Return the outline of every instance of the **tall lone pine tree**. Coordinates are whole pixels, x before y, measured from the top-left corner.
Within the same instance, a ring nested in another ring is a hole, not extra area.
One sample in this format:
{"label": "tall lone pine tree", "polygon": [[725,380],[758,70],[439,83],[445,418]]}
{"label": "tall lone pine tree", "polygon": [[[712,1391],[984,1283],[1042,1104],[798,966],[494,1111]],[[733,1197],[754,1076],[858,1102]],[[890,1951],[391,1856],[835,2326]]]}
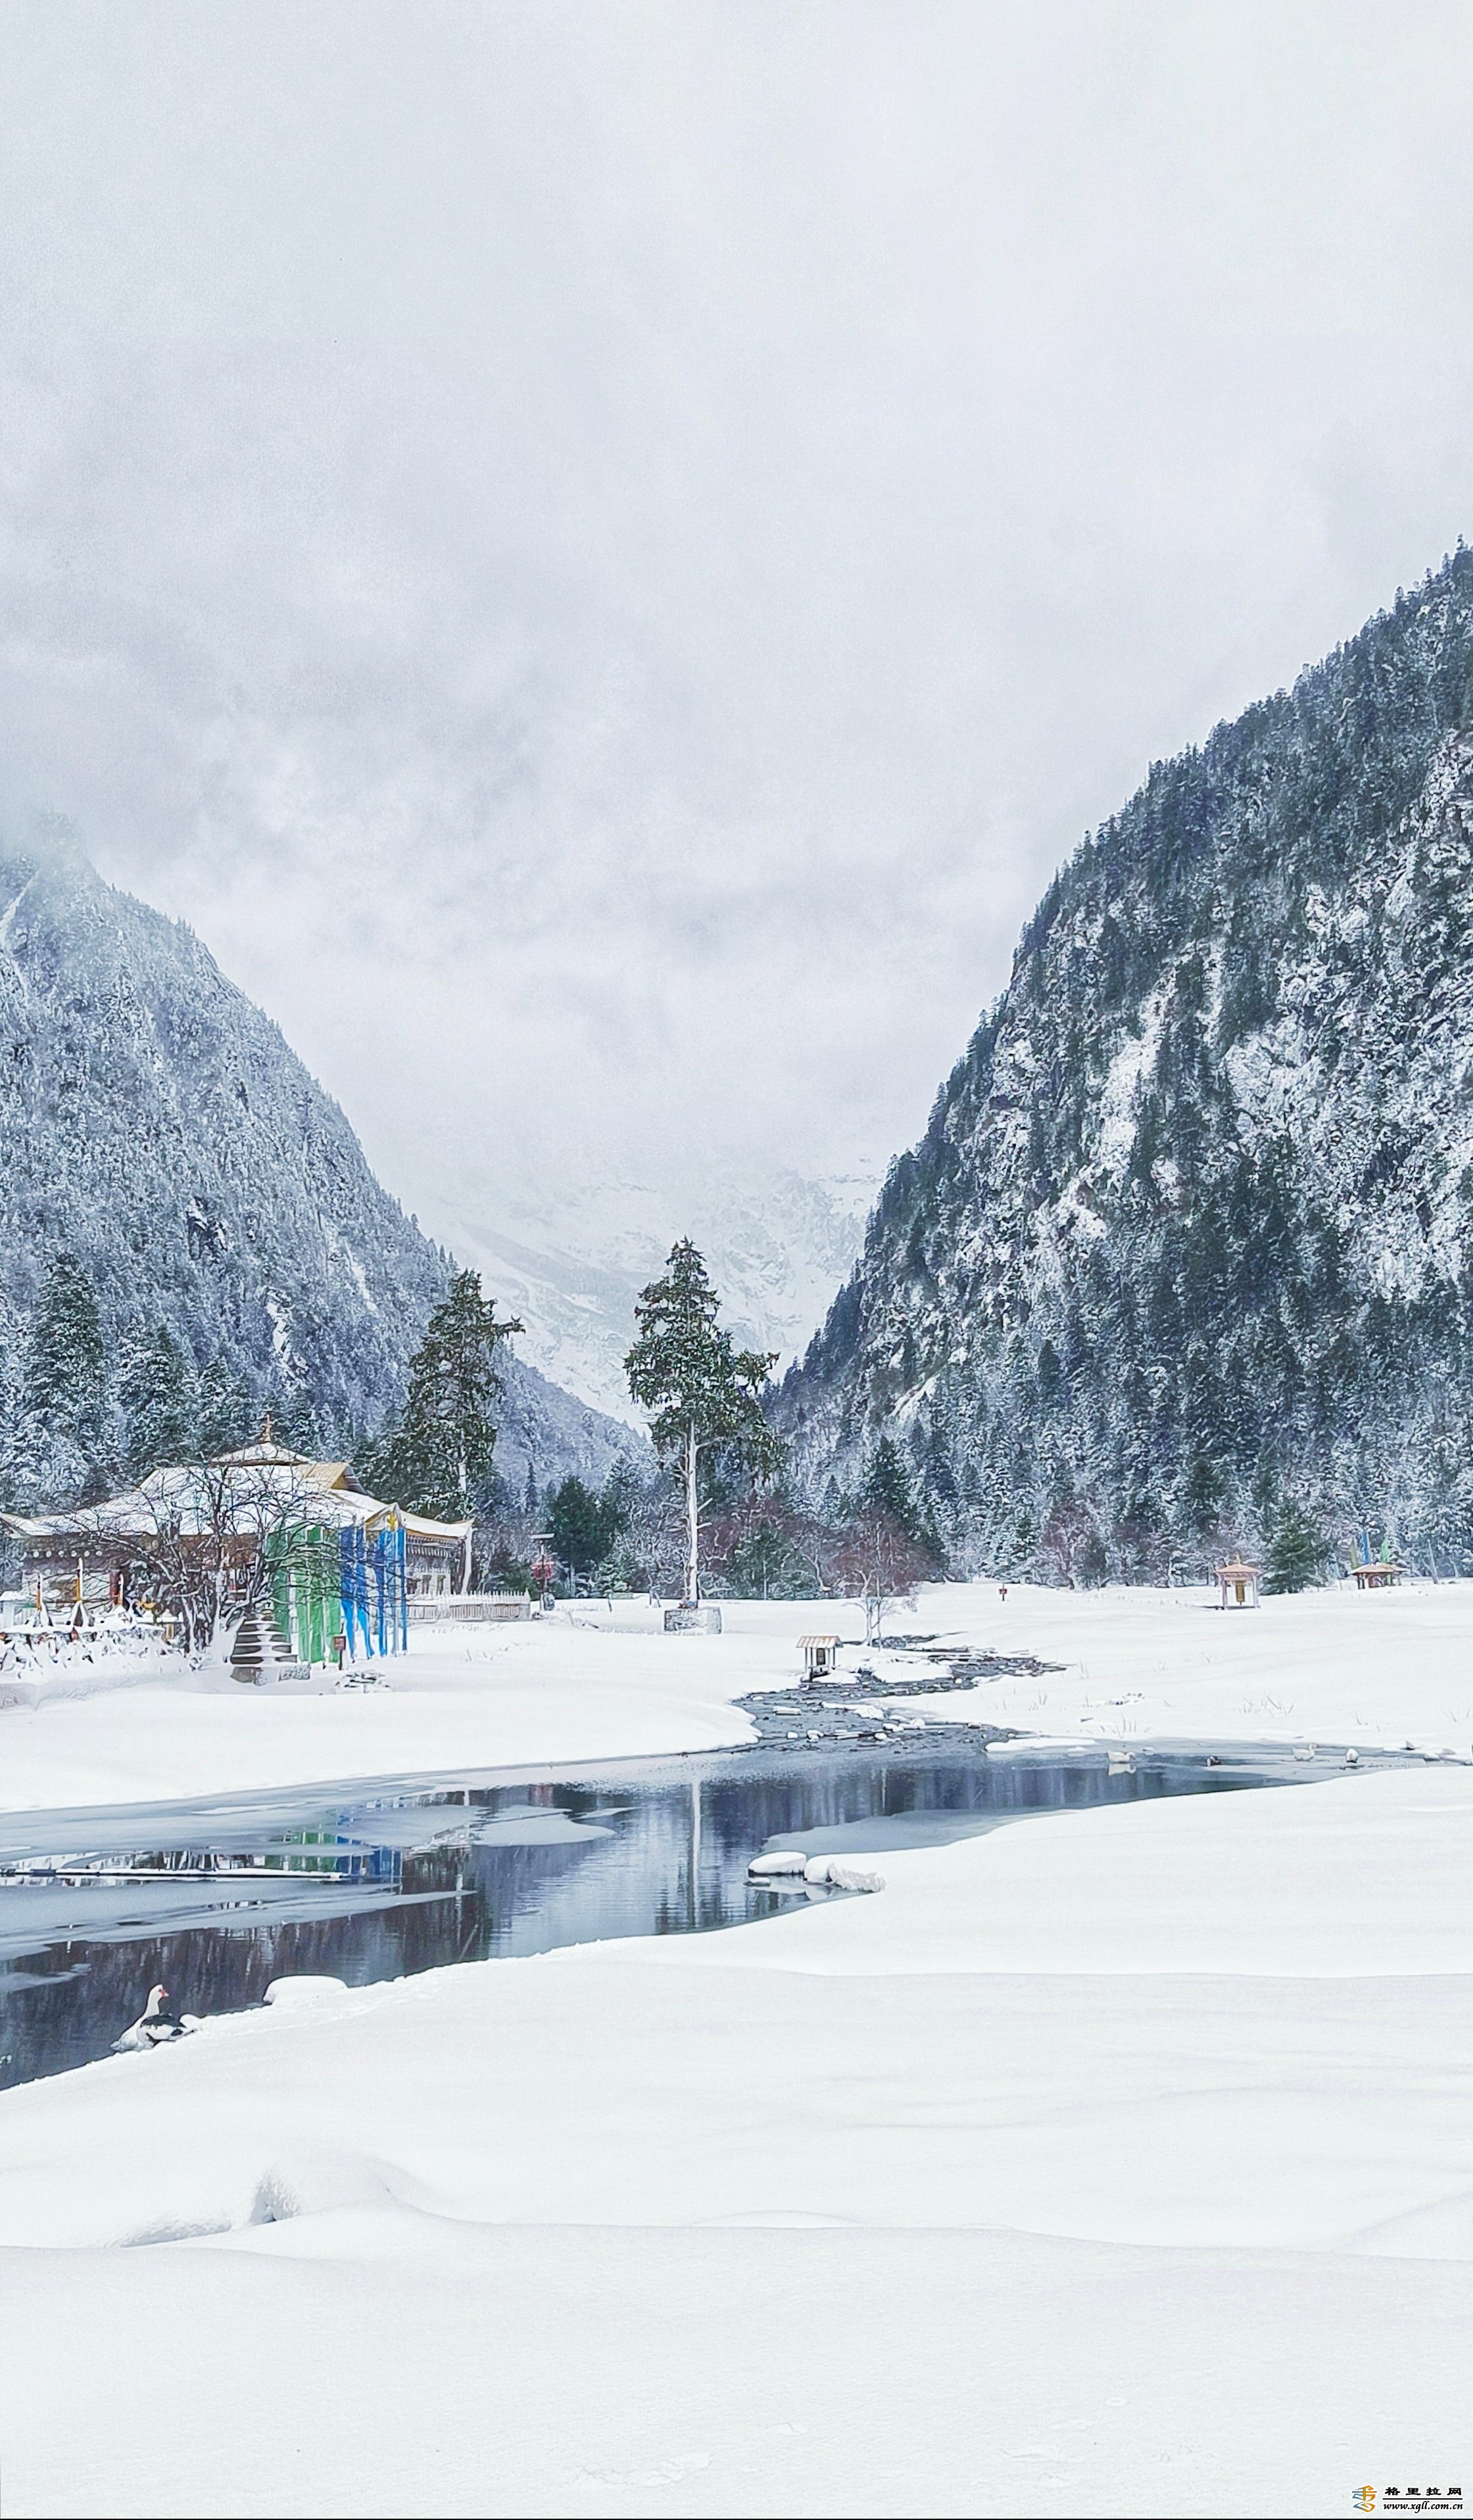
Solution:
{"label": "tall lone pine tree", "polygon": [[657,1452],[678,1468],[684,1486],[687,1527],[687,1600],[698,1600],[700,1513],[698,1468],[701,1452],[716,1449],[737,1455],[758,1470],[775,1465],[780,1450],[757,1397],[766,1383],[774,1356],[734,1349],[730,1332],[718,1326],[719,1301],[694,1243],[687,1237],[672,1247],[665,1277],[646,1286],[636,1305],[637,1338],[624,1363],[631,1395],[649,1413],[651,1438]]}

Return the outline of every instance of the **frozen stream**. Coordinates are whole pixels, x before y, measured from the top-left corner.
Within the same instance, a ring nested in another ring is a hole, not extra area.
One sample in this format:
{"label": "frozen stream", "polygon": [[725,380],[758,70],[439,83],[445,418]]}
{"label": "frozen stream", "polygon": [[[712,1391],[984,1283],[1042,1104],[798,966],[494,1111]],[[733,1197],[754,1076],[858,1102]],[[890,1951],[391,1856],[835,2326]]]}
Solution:
{"label": "frozen stream", "polygon": [[1283,1751],[1138,1754],[1133,1772],[1111,1771],[1103,1751],[982,1750],[963,1739],[956,1747],[786,1755],[762,1750],[445,1778],[415,1778],[154,1805],[0,1816],[0,2086],[31,2080],[103,2056],[160,1979],[178,2009],[204,2015],[254,2003],[277,1975],[320,1972],[359,1985],[465,1961],[615,1937],[708,1930],[775,1912],[793,1891],[747,1882],[748,1860],[773,1845],[858,1856],[945,1842],[1034,1814],[1102,1802],[1303,1780],[1332,1765],[1294,1766]]}

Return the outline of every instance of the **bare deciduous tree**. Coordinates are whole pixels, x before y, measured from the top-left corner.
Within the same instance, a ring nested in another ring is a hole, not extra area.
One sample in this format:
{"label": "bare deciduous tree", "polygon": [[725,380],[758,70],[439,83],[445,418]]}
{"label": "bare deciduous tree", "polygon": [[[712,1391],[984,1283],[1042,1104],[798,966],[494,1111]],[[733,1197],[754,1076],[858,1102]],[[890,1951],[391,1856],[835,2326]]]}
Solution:
{"label": "bare deciduous tree", "polygon": [[225,1618],[234,1619],[265,1599],[271,1585],[270,1545],[277,1534],[322,1518],[323,1493],[287,1464],[248,1462],[212,1463],[158,1473],[139,1492],[147,1508],[148,1524],[130,1537],[129,1588],[178,1617],[184,1649],[195,1654],[207,1648]]}

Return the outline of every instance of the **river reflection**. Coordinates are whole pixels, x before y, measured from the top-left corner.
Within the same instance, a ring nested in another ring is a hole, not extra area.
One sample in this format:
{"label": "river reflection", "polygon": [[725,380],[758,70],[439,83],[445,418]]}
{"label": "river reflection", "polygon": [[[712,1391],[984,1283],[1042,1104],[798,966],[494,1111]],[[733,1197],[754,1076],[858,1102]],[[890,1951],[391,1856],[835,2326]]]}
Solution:
{"label": "river reflection", "polygon": [[858,1855],[942,1842],[1049,1810],[1290,1780],[1270,1759],[1142,1756],[1125,1773],[1092,1750],[988,1757],[966,1742],[954,1751],[799,1756],[754,1752],[601,1765],[578,1773],[290,1791],[149,1807],[0,1817],[0,2086],[26,2081],[103,2056],[159,1980],[178,2009],[203,2015],[254,2003],[275,1976],[317,1972],[363,1985],[464,1960],[521,1955],[598,1939],[713,1929],[778,1912],[781,1894],[746,1880],[749,1859],[772,1843]]}

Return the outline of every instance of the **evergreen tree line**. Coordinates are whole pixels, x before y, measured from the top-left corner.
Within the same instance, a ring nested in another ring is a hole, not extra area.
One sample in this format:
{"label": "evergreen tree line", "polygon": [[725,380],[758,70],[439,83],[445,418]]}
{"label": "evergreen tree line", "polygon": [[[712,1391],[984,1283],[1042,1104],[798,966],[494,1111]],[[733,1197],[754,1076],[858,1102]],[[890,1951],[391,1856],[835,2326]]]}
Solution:
{"label": "evergreen tree line", "polygon": [[[833,1512],[814,1513],[793,1497],[781,1474],[760,1480],[732,1465],[710,1478],[701,1524],[700,1593],[706,1598],[809,1599],[860,1591],[871,1567],[887,1578],[883,1590],[902,1591],[944,1570],[940,1547],[895,1444],[883,1437],[862,1481]],[[532,1566],[545,1547],[557,1570],[555,1592],[600,1596],[621,1591],[674,1598],[684,1590],[686,1538],[682,1492],[667,1468],[643,1477],[630,1462],[621,1462],[600,1488],[575,1475],[517,1500],[494,1497],[476,1531],[477,1578],[488,1586],[533,1587]]]}
{"label": "evergreen tree line", "polygon": [[96,1497],[157,1466],[208,1458],[249,1441],[259,1427],[262,1406],[271,1405],[285,1441],[316,1439],[311,1414],[288,1388],[273,1389],[263,1398],[219,1359],[194,1360],[165,1326],[140,1326],[118,1342],[109,1341],[92,1279],[69,1254],[53,1259],[20,1347],[7,1361],[0,1444],[0,1482],[7,1504],[22,1510]]}
{"label": "evergreen tree line", "polygon": [[[324,1429],[309,1403],[287,1383],[256,1389],[214,1358],[198,1365],[165,1326],[142,1328],[111,1347],[92,1279],[69,1254],[53,1260],[10,1375],[3,1465],[6,1500],[22,1508],[88,1501],[158,1467],[208,1460],[253,1441],[269,1410],[274,1439],[309,1456],[355,1449],[351,1430]],[[357,1447],[369,1487],[414,1510],[444,1519],[464,1519],[503,1502],[494,1474],[499,1351],[520,1323],[499,1320],[474,1272],[461,1272],[433,1313],[411,1364],[404,1403],[376,1440]]]}

